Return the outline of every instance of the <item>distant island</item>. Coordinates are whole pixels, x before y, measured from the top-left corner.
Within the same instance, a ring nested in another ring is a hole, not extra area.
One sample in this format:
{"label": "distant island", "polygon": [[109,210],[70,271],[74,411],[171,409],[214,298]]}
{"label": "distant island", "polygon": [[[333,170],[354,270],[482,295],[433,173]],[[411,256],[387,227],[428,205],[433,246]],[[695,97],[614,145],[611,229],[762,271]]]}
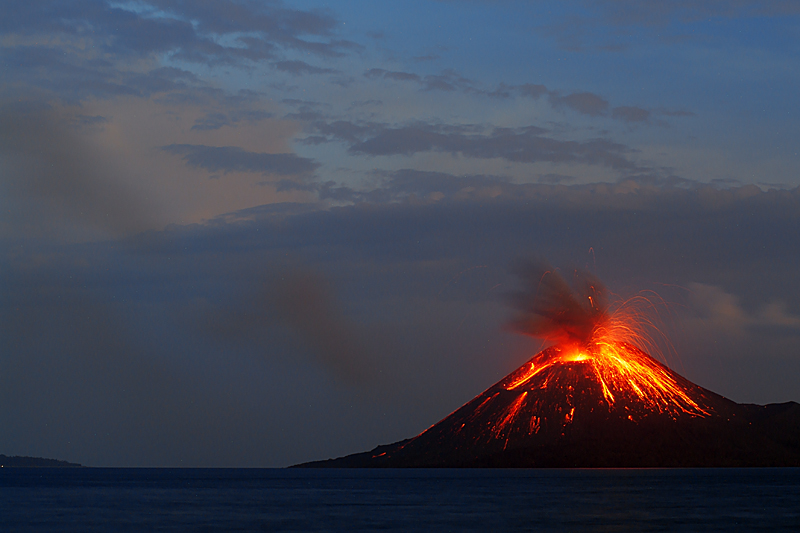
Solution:
{"label": "distant island", "polygon": [[67,461],[53,459],[22,456],[14,456],[10,457],[0,454],[0,468],[7,467],[81,467],[81,464],[67,462]]}

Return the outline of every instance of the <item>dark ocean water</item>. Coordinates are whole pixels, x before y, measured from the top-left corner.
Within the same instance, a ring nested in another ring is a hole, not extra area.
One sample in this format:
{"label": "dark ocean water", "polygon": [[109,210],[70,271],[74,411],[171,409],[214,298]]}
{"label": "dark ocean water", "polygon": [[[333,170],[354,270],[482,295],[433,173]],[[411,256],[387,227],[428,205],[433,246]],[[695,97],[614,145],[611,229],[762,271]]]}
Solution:
{"label": "dark ocean water", "polygon": [[265,469],[22,469],[0,468],[0,531],[491,531],[800,531],[800,469],[536,470],[309,470]]}

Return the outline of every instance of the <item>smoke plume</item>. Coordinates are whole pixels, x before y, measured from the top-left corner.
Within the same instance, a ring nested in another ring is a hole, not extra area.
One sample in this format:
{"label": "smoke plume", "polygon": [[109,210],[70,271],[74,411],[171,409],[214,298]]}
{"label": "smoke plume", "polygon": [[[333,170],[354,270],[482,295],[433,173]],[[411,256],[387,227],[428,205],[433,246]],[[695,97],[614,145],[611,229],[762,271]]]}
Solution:
{"label": "smoke plume", "polygon": [[248,294],[234,299],[227,305],[215,305],[199,320],[203,333],[223,342],[249,342],[260,347],[264,353],[271,353],[276,330],[290,331],[315,360],[345,382],[358,385],[366,385],[375,380],[373,362],[363,345],[362,332],[344,313],[330,283],[321,273],[295,265],[270,271],[260,283],[246,277],[243,287]]}
{"label": "smoke plume", "polygon": [[310,272],[292,272],[283,277],[282,281],[274,290],[274,299],[279,320],[293,328],[309,345],[322,363],[336,371],[339,375],[350,381],[365,383],[370,372],[367,364],[368,358],[363,352],[353,327],[342,315],[338,309],[330,287],[323,278]]}
{"label": "smoke plume", "polygon": [[588,342],[596,326],[605,319],[608,306],[605,286],[594,276],[587,271],[575,270],[572,277],[572,283],[568,283],[557,269],[543,261],[521,261],[514,269],[521,282],[523,289],[510,294],[511,303],[517,310],[516,316],[509,322],[508,327],[515,332],[559,343],[582,344]]}

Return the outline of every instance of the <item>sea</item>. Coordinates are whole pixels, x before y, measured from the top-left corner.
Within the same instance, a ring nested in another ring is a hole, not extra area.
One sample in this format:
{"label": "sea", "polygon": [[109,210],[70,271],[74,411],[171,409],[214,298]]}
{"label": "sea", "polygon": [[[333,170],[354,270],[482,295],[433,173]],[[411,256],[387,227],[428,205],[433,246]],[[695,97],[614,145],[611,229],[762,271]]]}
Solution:
{"label": "sea", "polygon": [[576,532],[721,531],[800,532],[800,468],[754,469],[548,469],[544,470],[462,469],[247,469],[49,468],[4,468],[0,470],[0,531],[48,532],[125,531],[349,531],[507,532],[512,531]]}

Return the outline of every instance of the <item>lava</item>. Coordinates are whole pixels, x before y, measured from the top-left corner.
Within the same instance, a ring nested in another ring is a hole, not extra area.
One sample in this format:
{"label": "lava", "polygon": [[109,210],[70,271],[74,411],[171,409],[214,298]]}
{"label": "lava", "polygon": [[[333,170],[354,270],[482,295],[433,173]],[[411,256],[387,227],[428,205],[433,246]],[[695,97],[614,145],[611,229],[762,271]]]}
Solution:
{"label": "lava", "polygon": [[503,429],[513,421],[518,414],[523,403],[528,393],[525,391],[517,397],[511,405],[507,407],[498,423],[497,424],[494,429],[497,436],[499,436]]}
{"label": "lava", "polygon": [[556,346],[542,352],[509,376],[503,384],[504,390],[511,391],[524,388],[535,376],[541,376],[536,385],[540,388],[546,388],[550,382],[559,381],[558,376],[564,372],[575,374],[598,384],[608,408],[612,408],[619,398],[629,402],[635,398],[645,410],[673,414],[684,413],[695,416],[706,416],[710,414],[708,409],[698,403],[669,369],[656,361],[641,350],[627,343],[603,339],[581,348]]}

